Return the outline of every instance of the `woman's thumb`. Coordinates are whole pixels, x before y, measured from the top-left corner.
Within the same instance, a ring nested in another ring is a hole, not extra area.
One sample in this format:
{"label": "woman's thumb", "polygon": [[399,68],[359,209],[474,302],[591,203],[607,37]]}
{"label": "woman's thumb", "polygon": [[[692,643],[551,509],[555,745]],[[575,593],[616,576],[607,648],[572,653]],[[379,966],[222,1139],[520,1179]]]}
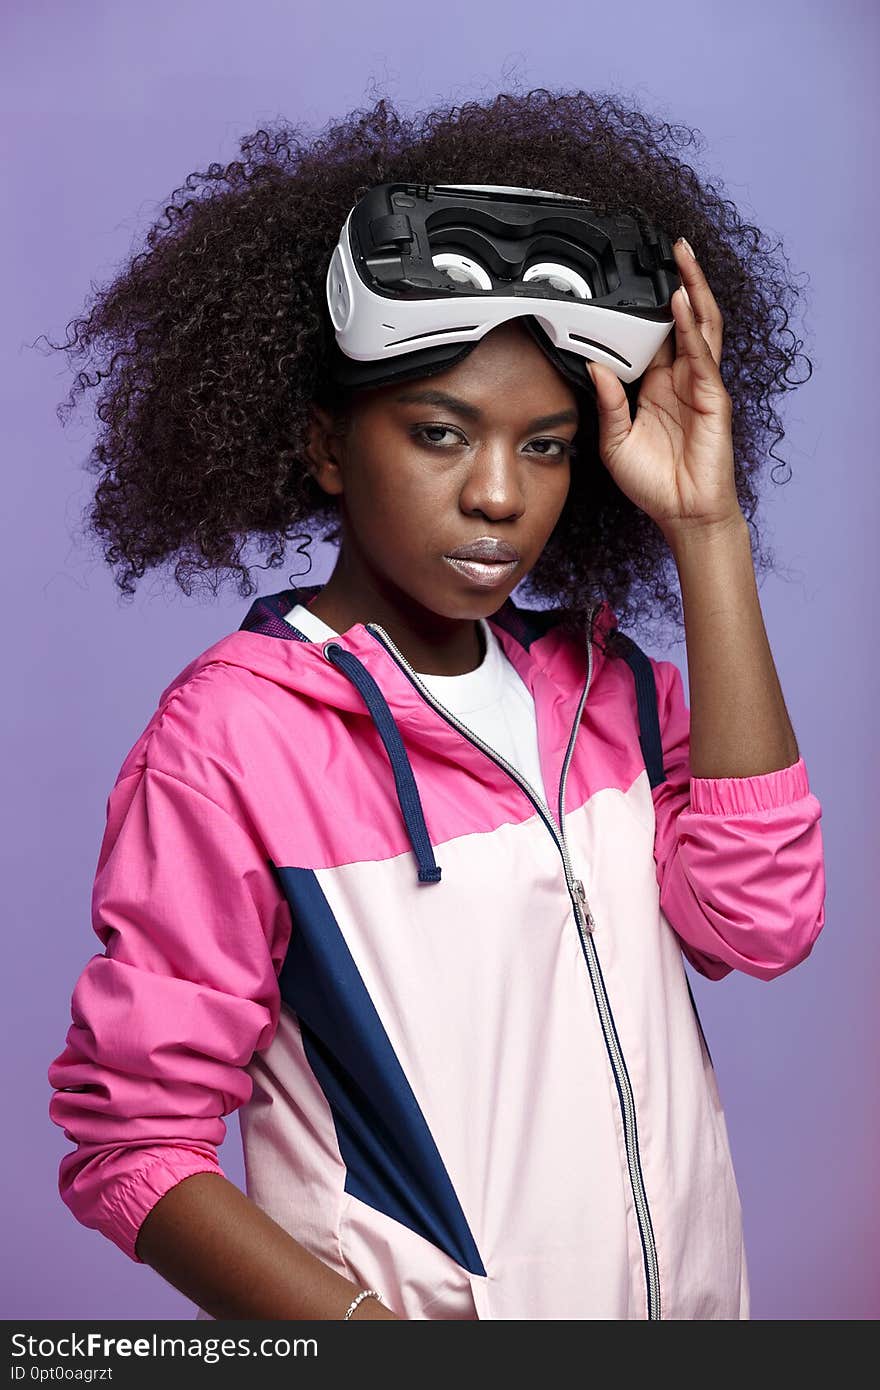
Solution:
{"label": "woman's thumb", "polygon": [[621,383],[614,372],[597,363],[589,362],[587,368],[596,390],[598,422],[598,442],[602,458],[607,461],[627,438],[632,426],[629,402]]}

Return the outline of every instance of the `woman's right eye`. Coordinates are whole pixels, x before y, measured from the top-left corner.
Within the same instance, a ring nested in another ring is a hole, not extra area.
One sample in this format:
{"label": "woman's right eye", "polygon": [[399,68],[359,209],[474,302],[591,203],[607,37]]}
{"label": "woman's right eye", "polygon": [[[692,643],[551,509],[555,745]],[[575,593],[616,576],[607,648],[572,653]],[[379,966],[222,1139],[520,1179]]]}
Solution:
{"label": "woman's right eye", "polygon": [[413,436],[430,447],[446,447],[435,440],[431,440],[424,437],[430,432],[442,434],[458,434],[451,427],[432,425],[430,426],[415,427],[411,432]]}

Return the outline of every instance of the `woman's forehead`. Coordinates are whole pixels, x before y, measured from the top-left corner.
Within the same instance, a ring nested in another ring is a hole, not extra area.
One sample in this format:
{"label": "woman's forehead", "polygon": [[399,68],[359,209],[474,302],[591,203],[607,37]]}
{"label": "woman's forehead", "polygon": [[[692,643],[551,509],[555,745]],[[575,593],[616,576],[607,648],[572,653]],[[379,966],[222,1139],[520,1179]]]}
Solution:
{"label": "woman's forehead", "polygon": [[363,400],[377,408],[386,408],[416,397],[447,396],[473,402],[476,407],[490,405],[499,372],[517,378],[517,391],[528,397],[528,403],[550,401],[547,409],[560,410],[577,404],[577,394],[574,388],[546,357],[522,323],[515,319],[497,326],[476,343],[465,358],[445,370],[382,385],[365,393]]}

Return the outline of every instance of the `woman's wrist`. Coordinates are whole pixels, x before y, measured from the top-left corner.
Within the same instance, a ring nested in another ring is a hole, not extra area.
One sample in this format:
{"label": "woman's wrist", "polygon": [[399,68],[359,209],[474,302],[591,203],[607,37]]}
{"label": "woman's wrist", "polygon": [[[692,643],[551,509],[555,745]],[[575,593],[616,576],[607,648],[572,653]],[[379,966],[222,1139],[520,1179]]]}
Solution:
{"label": "woman's wrist", "polygon": [[[367,1284],[354,1282],[310,1252],[224,1176],[217,1173],[195,1173],[180,1181],[160,1198],[142,1222],[137,1242],[138,1257],[214,1319],[339,1320]],[[373,1297],[362,1299],[351,1318],[389,1319],[397,1316]]]}
{"label": "woman's wrist", "polygon": [[357,1292],[343,1315],[343,1319],[354,1320],[399,1320],[397,1316],[381,1301],[381,1297],[376,1290],[362,1289]]}

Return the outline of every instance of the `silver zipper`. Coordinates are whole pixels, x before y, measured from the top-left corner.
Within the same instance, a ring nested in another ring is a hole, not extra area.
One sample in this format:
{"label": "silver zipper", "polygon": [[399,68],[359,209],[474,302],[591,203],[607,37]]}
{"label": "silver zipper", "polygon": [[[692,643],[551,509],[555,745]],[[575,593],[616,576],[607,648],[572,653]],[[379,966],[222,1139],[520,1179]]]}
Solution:
{"label": "silver zipper", "polygon": [[[367,622],[366,627],[397,662],[429,705],[510,775],[533,803],[553,836],[562,857],[567,885],[610,1059],[621,1099],[627,1160],[646,1266],[649,1320],[660,1319],[660,1291],[657,1255],[637,1149],[635,1105],[631,1086],[614,1024],[593,938],[596,925],[582,881],[573,875],[564,833],[565,784],[583,709],[592,680],[593,662],[592,641],[587,641],[587,675],[567,746],[560,782],[558,830],[547,804],[521,774],[500,754],[466,726],[429,691],[385,630],[378,624]],[[596,611],[595,607],[590,614],[589,631]]]}
{"label": "silver zipper", "polygon": [[592,937],[593,927],[589,925],[576,904],[575,913],[584,953],[590,973],[606,1043],[618,1083],[622,1104],[625,1144],[632,1189],[636,1207],[645,1258],[648,1289],[648,1315],[650,1320],[660,1319],[660,1297],[659,1274],[656,1250],[637,1149],[634,1098],[617,1036]]}

